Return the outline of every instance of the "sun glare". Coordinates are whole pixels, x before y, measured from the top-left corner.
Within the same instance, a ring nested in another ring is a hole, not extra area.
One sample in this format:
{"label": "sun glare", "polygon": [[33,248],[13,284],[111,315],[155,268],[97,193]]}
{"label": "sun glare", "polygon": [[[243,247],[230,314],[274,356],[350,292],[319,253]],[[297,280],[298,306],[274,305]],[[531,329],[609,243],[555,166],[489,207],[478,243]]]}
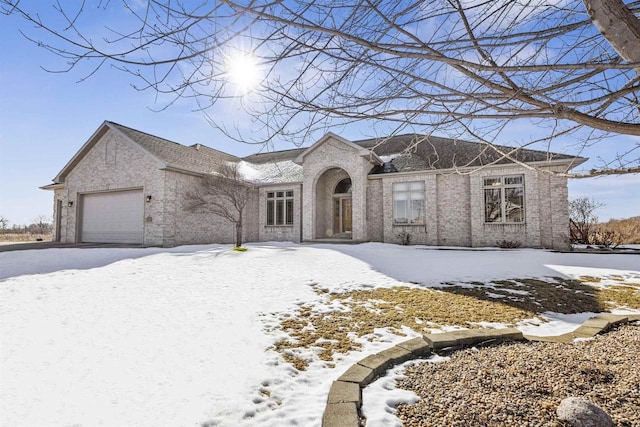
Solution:
{"label": "sun glare", "polygon": [[237,87],[238,91],[244,94],[253,90],[260,83],[261,75],[259,65],[256,57],[250,54],[238,53],[228,58],[226,65],[226,72],[228,80]]}

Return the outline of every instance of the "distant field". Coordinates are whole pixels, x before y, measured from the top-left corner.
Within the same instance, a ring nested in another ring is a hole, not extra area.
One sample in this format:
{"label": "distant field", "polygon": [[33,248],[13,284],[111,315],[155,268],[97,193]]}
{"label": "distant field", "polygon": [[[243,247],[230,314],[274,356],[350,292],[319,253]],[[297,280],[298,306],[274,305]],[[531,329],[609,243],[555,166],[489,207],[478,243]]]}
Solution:
{"label": "distant field", "polygon": [[47,241],[52,241],[52,233],[42,234],[18,233],[6,233],[4,234],[0,234],[0,243],[9,243],[24,242]]}

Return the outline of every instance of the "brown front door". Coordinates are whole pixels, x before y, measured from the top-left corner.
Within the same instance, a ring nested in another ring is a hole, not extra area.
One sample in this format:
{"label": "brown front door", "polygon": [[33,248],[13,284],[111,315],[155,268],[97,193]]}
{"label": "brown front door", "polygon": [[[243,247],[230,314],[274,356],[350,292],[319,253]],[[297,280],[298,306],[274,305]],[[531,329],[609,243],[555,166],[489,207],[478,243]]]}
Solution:
{"label": "brown front door", "polygon": [[352,232],[352,198],[341,198],[342,204],[342,233]]}
{"label": "brown front door", "polygon": [[352,231],[352,199],[349,197],[340,197],[334,199],[334,208],[333,206],[334,218],[334,234],[351,233]]}

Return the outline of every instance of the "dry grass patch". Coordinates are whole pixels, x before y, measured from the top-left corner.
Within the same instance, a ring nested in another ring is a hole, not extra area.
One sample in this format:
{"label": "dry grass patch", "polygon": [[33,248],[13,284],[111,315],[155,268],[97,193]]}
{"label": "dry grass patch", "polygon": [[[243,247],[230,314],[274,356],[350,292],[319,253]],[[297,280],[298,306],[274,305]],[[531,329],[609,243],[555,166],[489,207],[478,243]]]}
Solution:
{"label": "dry grass patch", "polygon": [[637,309],[640,308],[640,285],[619,285],[605,288],[598,291],[598,299],[609,308],[624,307]]}
{"label": "dry grass patch", "polygon": [[325,289],[315,289],[327,306],[334,307],[332,312],[319,312],[309,305],[302,306],[295,315],[280,322],[280,328],[289,335],[289,339],[284,339],[276,344],[275,349],[282,354],[285,360],[299,370],[305,370],[309,361],[301,356],[301,350],[313,349],[321,360],[332,361],[334,353],[343,354],[361,348],[356,339],[370,334],[369,339],[375,339],[374,328],[390,328],[397,334],[401,335],[403,326],[422,333],[445,326],[476,327],[478,322],[488,322],[510,324],[550,311],[559,313],[602,312],[617,307],[626,307],[640,309],[640,285],[623,281],[617,284],[603,287],[596,287],[588,284],[602,281],[584,277],[582,281],[556,278],[546,280],[532,279],[520,279],[485,283],[477,282],[465,285],[443,284],[440,289],[399,287],[363,290],[332,294]]}
{"label": "dry grass patch", "polygon": [[388,289],[379,289],[356,291],[338,294],[327,294],[325,290],[317,291],[326,297],[328,302],[341,309],[328,313],[315,312],[310,306],[302,306],[296,316],[281,321],[281,327],[291,338],[277,343],[276,350],[282,353],[285,360],[293,364],[296,369],[304,370],[308,364],[305,360],[295,355],[295,350],[301,348],[315,348],[321,360],[332,361],[334,353],[346,353],[361,347],[354,339],[373,333],[375,328],[392,328],[397,334],[402,334],[401,330],[404,325],[416,331],[425,332],[446,325],[456,325],[466,327],[477,327],[473,323],[483,321],[488,322],[511,323],[534,316],[533,312],[516,308],[500,302],[484,300],[465,295],[457,295],[439,290],[396,287]]}

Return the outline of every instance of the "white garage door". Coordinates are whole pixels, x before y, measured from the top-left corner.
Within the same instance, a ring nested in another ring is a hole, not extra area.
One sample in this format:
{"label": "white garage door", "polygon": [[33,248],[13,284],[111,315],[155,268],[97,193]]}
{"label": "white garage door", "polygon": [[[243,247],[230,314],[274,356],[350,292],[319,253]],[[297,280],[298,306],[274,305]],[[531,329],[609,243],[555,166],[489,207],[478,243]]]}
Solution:
{"label": "white garage door", "polygon": [[143,243],[143,226],[144,206],[142,190],[128,191],[88,194],[82,197],[82,218],[81,241],[86,242],[109,243]]}

